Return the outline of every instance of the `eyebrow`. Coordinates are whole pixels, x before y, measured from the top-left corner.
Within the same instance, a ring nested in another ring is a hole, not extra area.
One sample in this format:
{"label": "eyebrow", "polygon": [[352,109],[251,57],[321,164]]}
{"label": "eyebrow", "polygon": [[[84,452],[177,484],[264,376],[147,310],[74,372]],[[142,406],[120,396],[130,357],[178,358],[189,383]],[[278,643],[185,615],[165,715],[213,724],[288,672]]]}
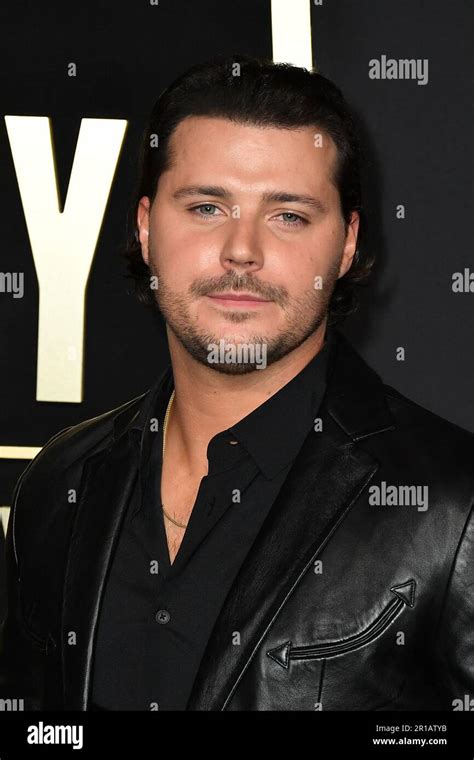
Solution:
{"label": "eyebrow", "polygon": [[[268,191],[262,194],[262,202],[300,203],[323,213],[326,211],[326,206],[318,199],[310,196],[281,191]],[[179,189],[174,192],[172,197],[177,200],[187,197],[200,195],[217,197],[229,200],[232,195],[227,189],[221,186],[213,185],[191,185]]]}

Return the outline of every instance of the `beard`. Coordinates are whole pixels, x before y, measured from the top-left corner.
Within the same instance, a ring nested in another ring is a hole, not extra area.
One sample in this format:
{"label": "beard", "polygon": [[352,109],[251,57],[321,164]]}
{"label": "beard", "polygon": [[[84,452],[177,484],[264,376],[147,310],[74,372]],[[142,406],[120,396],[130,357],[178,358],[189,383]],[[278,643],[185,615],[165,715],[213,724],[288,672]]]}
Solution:
{"label": "beard", "polygon": [[[155,262],[156,258],[150,256],[150,272],[157,278],[158,286],[153,292],[156,307],[174,336],[196,361],[218,372],[229,375],[243,375],[262,368],[256,358],[258,354],[265,353],[265,367],[275,363],[296,349],[318,329],[326,317],[330,300],[338,278],[340,260],[334,263],[324,280],[324,287],[308,291],[298,298],[290,298],[286,288],[263,284],[252,275],[239,275],[232,269],[219,278],[205,278],[193,283],[186,294],[169,290]],[[189,304],[193,298],[229,290],[249,292],[271,300],[280,305],[286,317],[285,324],[276,334],[269,336],[259,332],[247,333],[244,337],[233,332],[233,326],[255,318],[255,311],[222,311],[222,316],[229,324],[229,330],[221,328],[222,335],[201,329],[189,314]],[[254,350],[247,351],[226,351],[226,356],[221,355],[210,359],[211,347],[222,345],[224,341],[226,347],[251,346]]]}

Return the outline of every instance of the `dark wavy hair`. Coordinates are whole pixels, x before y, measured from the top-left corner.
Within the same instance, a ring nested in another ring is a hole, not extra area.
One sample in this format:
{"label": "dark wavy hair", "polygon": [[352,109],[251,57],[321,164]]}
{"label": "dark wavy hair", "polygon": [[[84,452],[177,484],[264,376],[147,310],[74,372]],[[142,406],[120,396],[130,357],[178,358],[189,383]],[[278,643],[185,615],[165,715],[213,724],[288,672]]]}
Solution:
{"label": "dark wavy hair", "polygon": [[147,195],[153,203],[160,175],[172,165],[173,156],[169,144],[170,138],[179,123],[188,116],[224,117],[237,123],[286,128],[313,126],[330,135],[337,148],[337,157],[333,181],[339,192],[342,214],[347,228],[353,210],[360,214],[357,248],[350,270],[336,283],[328,308],[328,324],[338,324],[358,307],[357,287],[366,284],[376,258],[365,249],[366,233],[366,216],[362,205],[360,171],[360,147],[352,114],[339,88],[331,81],[317,72],[284,63],[274,63],[270,60],[240,55],[218,57],[190,68],[161,93],[147,121],[140,148],[138,181],[131,201],[127,223],[127,239],[123,252],[127,265],[127,277],[133,278],[137,295],[143,303],[157,307],[150,286],[150,270],[142,258],[137,226],[137,212],[140,198]]}

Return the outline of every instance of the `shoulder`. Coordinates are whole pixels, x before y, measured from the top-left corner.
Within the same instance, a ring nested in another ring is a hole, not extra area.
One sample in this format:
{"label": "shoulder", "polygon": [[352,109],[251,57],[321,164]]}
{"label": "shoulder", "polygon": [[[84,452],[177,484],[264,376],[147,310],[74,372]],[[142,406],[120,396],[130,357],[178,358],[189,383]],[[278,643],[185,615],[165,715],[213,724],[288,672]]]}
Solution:
{"label": "shoulder", "polygon": [[384,383],[383,390],[387,403],[396,422],[397,428],[403,431],[426,436],[436,434],[441,439],[445,439],[450,445],[457,444],[472,449],[474,445],[474,433],[446,419],[404,395],[392,386]]}
{"label": "shoulder", "polygon": [[473,487],[474,433],[444,418],[411,399],[389,384],[370,366],[341,331],[332,331],[333,350],[329,380],[329,403],[331,413],[343,428],[366,448],[383,464],[393,466],[402,474],[422,477],[429,474],[432,479],[452,478],[458,476]]}
{"label": "shoulder", "polygon": [[466,507],[471,504],[474,496],[474,433],[440,416],[412,400],[391,386],[383,384],[383,391],[394,422],[394,427],[386,436],[382,436],[385,445],[379,439],[380,453],[395,467],[399,466],[405,473],[421,483],[430,484],[441,500],[451,504],[458,503]]}
{"label": "shoulder", "polygon": [[52,436],[30,462],[16,483],[13,496],[13,506],[20,490],[24,490],[26,485],[33,482],[37,487],[43,479],[49,481],[57,475],[66,471],[75,465],[81,466],[83,460],[100,449],[107,447],[113,438],[115,428],[119,420],[125,424],[138,414],[151,390],[151,388],[138,396],[114,408],[69,427],[63,429]]}

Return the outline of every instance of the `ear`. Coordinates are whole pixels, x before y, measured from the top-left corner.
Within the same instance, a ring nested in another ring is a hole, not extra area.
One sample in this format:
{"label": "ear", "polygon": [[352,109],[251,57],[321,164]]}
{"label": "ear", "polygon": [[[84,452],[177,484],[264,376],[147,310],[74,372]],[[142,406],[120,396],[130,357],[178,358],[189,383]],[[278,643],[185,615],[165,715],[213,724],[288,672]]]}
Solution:
{"label": "ear", "polygon": [[357,249],[357,242],[360,219],[359,213],[357,211],[353,211],[348,225],[347,230],[343,254],[340,265],[338,279],[345,275],[352,265],[353,259]]}
{"label": "ear", "polygon": [[149,263],[149,251],[148,247],[149,229],[150,200],[147,196],[143,196],[140,200],[137,212],[138,239],[141,245],[142,257],[147,266]]}

